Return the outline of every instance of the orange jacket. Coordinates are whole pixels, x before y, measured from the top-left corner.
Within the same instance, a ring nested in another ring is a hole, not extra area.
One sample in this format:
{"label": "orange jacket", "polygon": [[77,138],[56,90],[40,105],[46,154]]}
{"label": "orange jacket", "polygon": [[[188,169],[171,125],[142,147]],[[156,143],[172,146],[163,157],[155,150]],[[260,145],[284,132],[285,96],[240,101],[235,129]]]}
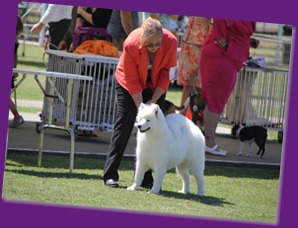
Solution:
{"label": "orange jacket", "polygon": [[107,41],[103,40],[87,40],[76,48],[74,52],[76,54],[89,54],[100,55],[110,57],[114,57],[118,58],[119,54],[118,49],[111,43]]}
{"label": "orange jacket", "polygon": [[169,69],[177,65],[177,38],[169,31],[163,28],[163,33],[162,44],[157,51],[155,55],[151,73],[152,80],[151,84],[146,82],[148,70],[148,55],[146,46],[143,46],[140,50],[139,45],[139,39],[141,35],[142,29],[138,28],[132,31],[125,41],[123,47],[123,52],[119,60],[115,74],[115,76],[120,85],[126,89],[131,94],[135,94],[141,92],[146,88],[149,87],[153,90],[157,85],[167,91],[170,82],[169,77]]}

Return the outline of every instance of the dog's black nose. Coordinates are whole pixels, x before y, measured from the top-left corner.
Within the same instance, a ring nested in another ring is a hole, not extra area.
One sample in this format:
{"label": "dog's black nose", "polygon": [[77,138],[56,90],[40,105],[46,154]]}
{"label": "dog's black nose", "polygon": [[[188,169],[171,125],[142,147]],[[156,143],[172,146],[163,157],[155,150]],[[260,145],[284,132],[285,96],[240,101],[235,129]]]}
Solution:
{"label": "dog's black nose", "polygon": [[141,129],[141,125],[137,125],[137,128],[140,129]]}

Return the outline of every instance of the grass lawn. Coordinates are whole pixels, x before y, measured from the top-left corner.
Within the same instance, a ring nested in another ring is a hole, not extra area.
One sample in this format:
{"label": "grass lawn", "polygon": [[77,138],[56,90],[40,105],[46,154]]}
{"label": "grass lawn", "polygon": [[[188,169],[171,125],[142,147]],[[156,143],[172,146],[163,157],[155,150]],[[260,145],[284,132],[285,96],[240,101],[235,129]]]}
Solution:
{"label": "grass lawn", "polygon": [[[44,57],[46,62],[47,55],[43,56],[44,54],[44,49],[43,47],[26,44],[25,49],[25,56],[22,56],[23,48],[23,44],[21,41],[18,51],[18,62],[17,67],[20,68],[36,70],[46,70],[46,67],[44,63]],[[45,98],[41,90],[35,80],[33,76],[34,75],[27,75],[25,80],[22,82],[17,90],[17,97],[18,99],[27,100],[37,100],[41,101]],[[45,82],[45,78],[41,76],[39,79],[42,83],[43,85]],[[18,80],[23,76],[19,75]]]}
{"label": "grass lawn", "polygon": [[196,196],[195,179],[192,176],[192,194],[183,195],[178,193],[181,187],[181,181],[173,170],[168,172],[164,181],[163,190],[160,195],[152,195],[147,193],[148,189],[141,189],[137,191],[129,191],[125,189],[131,185],[134,171],[134,163],[129,161],[122,162],[120,169],[120,189],[114,189],[108,188],[103,185],[102,178],[104,160],[85,157],[75,157],[75,172],[70,176],[68,167],[69,161],[68,156],[44,154],[42,167],[37,167],[37,153],[24,153],[8,152],[4,176],[3,198],[16,201],[49,203],[100,208],[108,208],[133,211],[188,216],[194,216],[266,222],[273,223],[277,221],[278,194],[279,184],[279,169],[270,169],[235,167],[224,166],[206,165],[205,174],[205,186],[206,192],[205,196]]}
{"label": "grass lawn", "polygon": [[[206,165],[205,174],[205,181],[206,195],[202,197],[196,196],[195,180],[192,176],[192,194],[183,195],[178,193],[181,187],[181,181],[172,169],[166,176],[163,186],[163,190],[160,195],[152,195],[147,193],[148,189],[142,189],[136,192],[127,191],[126,188],[131,185],[134,172],[134,162],[125,161],[120,166],[120,189],[107,188],[103,186],[102,177],[104,160],[84,157],[76,157],[74,175],[69,176],[69,156],[43,154],[42,168],[37,167],[37,153],[19,153],[9,152],[7,156],[2,197],[8,200],[19,201],[49,203],[100,208],[107,208],[165,214],[189,216],[196,216],[275,223],[277,219],[279,180],[279,169],[267,169]],[[46,70],[43,60],[44,51],[42,47],[26,45],[25,57],[21,56],[22,50],[22,42],[19,49],[19,68]],[[18,89],[17,94],[18,99],[33,100],[43,100],[43,94],[34,79],[30,74]],[[166,98],[179,105],[182,92],[181,88],[170,87]],[[20,112],[36,112],[35,107],[20,107]]]}

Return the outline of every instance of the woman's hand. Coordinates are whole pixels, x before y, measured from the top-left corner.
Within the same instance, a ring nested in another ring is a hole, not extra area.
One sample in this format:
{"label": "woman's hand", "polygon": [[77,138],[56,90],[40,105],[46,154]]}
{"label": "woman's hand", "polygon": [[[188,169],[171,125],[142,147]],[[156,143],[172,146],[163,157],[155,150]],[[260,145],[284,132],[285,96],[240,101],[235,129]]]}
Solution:
{"label": "woman's hand", "polygon": [[259,46],[260,42],[258,39],[252,38],[250,40],[250,47],[251,47],[255,49]]}
{"label": "woman's hand", "polygon": [[61,41],[58,46],[58,50],[66,50],[67,49],[67,45],[65,41]]}
{"label": "woman's hand", "polygon": [[[77,10],[78,15],[81,15],[82,18],[93,26],[94,26],[92,15],[92,13],[89,13],[87,12],[85,7],[78,7]],[[76,25],[76,29],[78,26],[79,25]],[[80,19],[80,17],[77,18]]]}
{"label": "woman's hand", "polygon": [[80,15],[84,12],[85,12],[85,7],[80,7],[80,5],[77,9],[77,14],[81,14]]}
{"label": "woman's hand", "polygon": [[31,28],[30,32],[37,35],[38,34],[39,34],[42,29],[43,29],[44,25],[43,23],[39,22],[37,23]]}
{"label": "woman's hand", "polygon": [[153,99],[150,99],[150,100],[145,103],[148,104],[153,104],[157,102]]}
{"label": "woman's hand", "polygon": [[228,43],[226,38],[220,38],[222,39],[217,39],[216,42],[220,48],[225,48],[226,47]]}

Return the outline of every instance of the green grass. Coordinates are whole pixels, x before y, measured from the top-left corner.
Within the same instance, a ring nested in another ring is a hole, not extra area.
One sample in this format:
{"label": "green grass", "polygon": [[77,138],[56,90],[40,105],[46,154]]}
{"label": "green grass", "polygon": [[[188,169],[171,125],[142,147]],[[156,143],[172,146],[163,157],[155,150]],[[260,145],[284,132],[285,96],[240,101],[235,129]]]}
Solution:
{"label": "green grass", "polygon": [[134,171],[134,162],[123,161],[119,169],[120,176],[120,189],[111,189],[104,186],[102,180],[104,160],[84,157],[75,157],[75,172],[70,176],[68,167],[69,163],[69,156],[64,156],[44,154],[43,158],[42,167],[37,167],[37,153],[28,154],[9,152],[7,156],[6,166],[4,175],[3,198],[17,201],[51,203],[57,204],[126,210],[177,215],[219,218],[275,223],[277,219],[279,176],[279,170],[273,169],[250,168],[206,165],[205,174],[205,182],[206,194],[202,197],[195,195],[196,190],[194,178],[192,176],[192,193],[186,195],[177,193],[181,187],[181,181],[173,170],[168,172],[165,178],[161,195],[152,195],[147,193],[148,189],[141,189],[137,191],[127,191],[126,188],[131,185]]}
{"label": "green grass", "polygon": [[167,99],[174,103],[174,104],[179,106],[181,101],[182,92],[182,88],[180,87],[178,87],[170,86],[168,90],[166,95],[166,99]]}
{"label": "green grass", "polygon": [[[25,56],[22,56],[23,50],[23,44],[21,41],[18,51],[18,62],[17,67],[20,68],[38,70],[46,70],[46,69],[43,58],[44,53],[44,49],[43,47],[26,44],[25,47]],[[44,96],[41,90],[35,80],[33,75],[27,75],[25,80],[22,82],[17,90],[17,95],[18,99],[29,100],[37,100],[42,101],[44,97]],[[45,77],[39,77],[39,79],[44,86],[45,81]],[[18,80],[20,80],[22,76],[23,75],[19,75]],[[46,55],[45,58],[47,58]]]}

